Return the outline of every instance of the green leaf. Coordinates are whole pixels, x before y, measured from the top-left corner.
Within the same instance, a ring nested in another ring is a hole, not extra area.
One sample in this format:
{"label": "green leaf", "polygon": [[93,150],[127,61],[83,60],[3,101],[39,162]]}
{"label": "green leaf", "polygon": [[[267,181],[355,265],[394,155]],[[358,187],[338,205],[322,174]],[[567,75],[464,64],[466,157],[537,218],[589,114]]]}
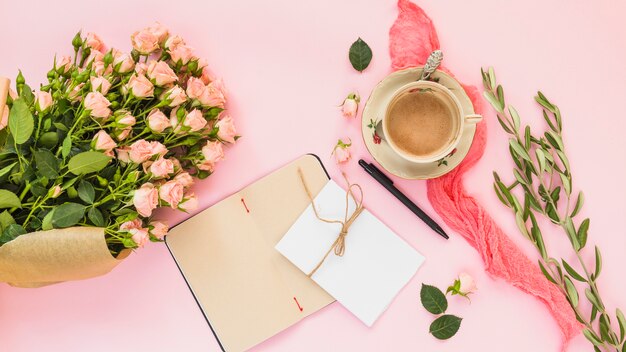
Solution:
{"label": "green leaf", "polygon": [[490,83],[490,85],[492,88],[496,87],[496,78],[495,71],[493,67],[489,67],[488,70],[488,76]]}
{"label": "green leaf", "polygon": [[52,222],[52,220],[55,209],[53,209],[45,215],[42,222],[42,230],[50,230],[54,228]]}
{"label": "green leaf", "polygon": [[9,190],[0,189],[0,209],[3,208],[21,208],[21,202],[19,198],[12,192],[8,191]]}
{"label": "green leaf", "polygon": [[1,169],[0,170],[0,177],[1,177],[10,172],[17,163],[18,162],[13,162],[15,163],[10,164],[5,167]]}
{"label": "green leaf", "polygon": [[545,277],[551,282],[555,284],[557,284],[555,280],[552,276],[546,269],[544,265],[543,265],[541,261],[538,261],[540,268]]}
{"label": "green leaf", "polygon": [[514,127],[517,131],[520,127],[520,117],[517,111],[513,106],[509,106],[508,109],[511,117],[512,117],[514,125]]}
{"label": "green leaf", "polygon": [[14,101],[9,113],[9,122],[8,120],[9,129],[14,139],[15,143],[19,145],[24,143],[31,137],[34,127],[34,122],[33,117],[26,102],[21,98],[19,98]]}
{"label": "green leaf", "polygon": [[598,246],[595,246],[595,268],[594,277],[596,280],[599,276],[601,272],[602,266],[602,257]]}
{"label": "green leaf", "polygon": [[76,203],[68,202],[63,204],[56,208],[52,217],[52,224],[54,228],[64,228],[69,227],[75,225],[82,220],[85,212],[86,206]]}
{"label": "green leaf", "polygon": [[585,290],[585,294],[590,303],[592,303],[593,307],[594,305],[598,311],[602,311],[604,308],[600,303],[596,297],[593,293],[589,288],[586,288]]}
{"label": "green leaf", "polygon": [[587,328],[586,327],[583,331],[583,335],[595,346],[602,347],[603,344],[602,343],[599,338],[591,330]]}
{"label": "green leaf", "polygon": [[46,148],[50,149],[54,148],[57,144],[59,139],[57,132],[51,131],[49,132],[43,133],[39,139],[38,143]]}
{"label": "green leaf", "polygon": [[515,218],[517,226],[520,231],[527,239],[532,240],[529,233],[525,223],[520,212],[516,212],[515,214]]}
{"label": "green leaf", "polygon": [[592,305],[592,310],[590,316],[590,323],[594,323],[592,322],[596,319],[598,311],[596,307]]}
{"label": "green leaf", "polygon": [[559,172],[559,176],[560,176],[563,187],[566,193],[566,195],[570,195],[571,193],[571,180],[568,176],[564,174]]}
{"label": "green leaf", "polygon": [[578,241],[581,249],[584,248],[585,245],[587,241],[589,225],[590,225],[590,220],[591,219],[587,218],[580,224],[578,231],[577,232]]}
{"label": "green leaf", "polygon": [[531,162],[531,158],[526,150],[518,141],[514,139],[510,139],[509,142],[510,145],[517,155],[530,162]]}
{"label": "green leaf", "polygon": [[578,273],[564,260],[562,260],[563,265],[566,271],[570,276],[578,281],[582,282],[586,282],[586,280]]}
{"label": "green leaf", "polygon": [[87,181],[81,180],[79,184],[77,189],[79,198],[88,204],[93,204],[95,197],[95,191],[93,185]]}
{"label": "green leaf", "polygon": [[421,302],[425,309],[429,312],[433,314],[442,314],[447,310],[448,304],[447,300],[445,296],[441,290],[436,287],[424,284],[422,284],[420,294]]}
{"label": "green leaf", "polygon": [[16,224],[9,224],[3,231],[0,235],[0,246],[9,242],[13,240],[19,236],[27,233],[25,229],[20,225]]}
{"label": "green leaf", "polygon": [[600,335],[603,340],[613,344],[615,343],[609,331],[611,331],[610,322],[607,314],[604,313],[600,315],[599,324],[601,335]]}
{"label": "green leaf", "polygon": [[[503,107],[498,100],[493,94],[493,93],[489,91],[485,91],[484,90],[483,95],[485,98],[492,106],[497,112],[502,113],[503,111]],[[512,133],[512,132],[509,128],[505,128],[505,124],[501,120],[500,122],[502,126],[507,132]]]}
{"label": "green leaf", "polygon": [[582,207],[584,203],[584,196],[583,192],[579,192],[575,206],[571,214],[571,217],[574,217],[578,214]]}
{"label": "green leaf", "polygon": [[536,149],[535,152],[539,166],[540,169],[539,172],[543,172],[545,170],[546,160],[545,153],[543,149]]}
{"label": "green leaf", "polygon": [[71,150],[72,140],[71,135],[68,134],[65,138],[62,144],[61,151],[62,156],[65,158],[68,156]]}
{"label": "green leaf", "polygon": [[41,175],[50,179],[55,179],[59,176],[58,172],[59,166],[59,162],[52,152],[46,149],[43,149],[33,152],[37,169],[37,170]]}
{"label": "green leaf", "polygon": [[573,307],[577,307],[579,302],[579,296],[577,291],[573,283],[570,278],[566,276],[565,279],[565,286],[568,298],[569,299],[572,306]]}
{"label": "green leaf", "polygon": [[443,315],[432,322],[430,326],[429,331],[432,335],[438,339],[443,340],[448,339],[455,335],[458,331],[461,324],[462,318],[452,315]]}
{"label": "green leaf", "polygon": [[94,151],[86,151],[78,154],[74,156],[69,160],[68,165],[69,172],[78,175],[86,174],[99,171],[105,167],[108,163],[110,158],[102,153]]}
{"label": "green leaf", "polygon": [[372,57],[372,52],[370,47],[359,37],[351,46],[349,50],[349,59],[352,65],[356,70],[361,72],[368,67],[371,61]]}
{"label": "green leaf", "polygon": [[104,218],[100,210],[96,208],[91,208],[88,212],[88,217],[92,223],[96,226],[100,227],[104,227],[106,225],[104,219]]}
{"label": "green leaf", "polygon": [[0,233],[1,233],[10,225],[15,223],[13,216],[6,210],[1,213],[0,214]]}
{"label": "green leaf", "polygon": [[626,336],[626,319],[622,311],[618,308],[616,310],[616,316],[619,324],[620,332],[620,342],[623,342]]}

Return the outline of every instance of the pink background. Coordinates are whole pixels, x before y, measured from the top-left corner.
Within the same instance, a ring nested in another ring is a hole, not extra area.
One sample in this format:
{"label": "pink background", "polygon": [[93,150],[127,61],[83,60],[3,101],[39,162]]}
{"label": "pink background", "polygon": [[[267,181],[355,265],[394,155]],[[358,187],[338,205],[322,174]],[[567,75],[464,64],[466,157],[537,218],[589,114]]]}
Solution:
{"label": "pink background", "polygon": [[[476,251],[454,232],[448,242],[443,241],[359,169],[355,160],[369,157],[360,138],[359,121],[343,119],[336,107],[349,92],[356,89],[366,98],[373,86],[389,72],[388,30],[397,14],[395,1],[276,0],[259,2],[249,1],[177,2],[158,0],[147,6],[125,1],[90,2],[78,1],[47,1],[35,6],[29,1],[4,1],[0,13],[2,53],[0,75],[15,77],[18,67],[33,86],[44,80],[54,53],[70,54],[70,40],[78,29],[99,33],[109,45],[128,50],[130,33],[157,19],[185,37],[224,79],[230,91],[230,109],[244,138],[230,150],[214,176],[196,186],[203,209],[276,168],[310,151],[319,154],[334,177],[341,171],[330,159],[331,149],[339,136],[354,140],[354,160],[343,168],[352,180],[364,186],[366,206],[427,258],[424,266],[370,330],[338,304],[334,304],[253,349],[255,351],[496,351],[558,351],[562,340],[556,325],[542,304],[502,281],[489,278]],[[626,123],[621,107],[626,91],[626,27],[622,24],[626,3],[606,0],[560,2],[483,0],[479,1],[419,1],[437,26],[447,66],[465,83],[480,84],[479,67],[493,65],[509,99],[535,128],[544,128],[532,99],[537,87],[561,107],[576,186],[585,190],[587,201],[583,215],[592,217],[590,241],[602,247],[605,263],[599,285],[609,307],[626,306],[626,285],[622,269],[626,239],[623,223],[626,212],[625,161],[626,140],[622,136]],[[39,289],[16,289],[0,283],[0,351],[219,351],[211,333],[164,244],[153,244],[137,252],[109,275],[81,282],[70,282]],[[489,133],[486,155],[467,176],[467,186],[532,259],[537,257],[533,249],[517,232],[512,215],[500,204],[492,190],[492,169],[510,176],[511,162],[504,156],[507,140],[490,113],[487,117]],[[469,304],[461,298],[451,298],[449,311],[465,318],[457,336],[441,343],[427,333],[432,317],[419,304],[419,288],[422,282],[446,287],[461,270],[474,275],[480,289]],[[353,71],[347,59],[348,46],[359,36],[371,45],[375,58],[363,74]],[[432,215],[426,196],[424,181],[397,181],[398,186]],[[552,252],[568,248],[558,231],[545,234]],[[572,342],[567,351],[588,351],[592,349],[581,335]],[[184,216],[168,214],[174,223]],[[562,251],[571,263],[573,259],[569,251]],[[592,252],[584,255],[591,262]]]}

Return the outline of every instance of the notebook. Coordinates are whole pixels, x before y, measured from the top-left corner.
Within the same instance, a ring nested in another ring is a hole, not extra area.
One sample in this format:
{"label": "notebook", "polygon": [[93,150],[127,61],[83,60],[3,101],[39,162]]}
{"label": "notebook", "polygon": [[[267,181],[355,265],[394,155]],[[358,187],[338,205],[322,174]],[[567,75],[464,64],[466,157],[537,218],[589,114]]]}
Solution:
{"label": "notebook", "polygon": [[335,300],[274,248],[311,202],[303,191],[298,168],[303,170],[312,193],[317,194],[330,180],[319,159],[313,155],[305,155],[214,205],[171,229],[165,240],[168,247],[205,317],[223,349],[227,352],[244,351],[289,327],[331,303]]}

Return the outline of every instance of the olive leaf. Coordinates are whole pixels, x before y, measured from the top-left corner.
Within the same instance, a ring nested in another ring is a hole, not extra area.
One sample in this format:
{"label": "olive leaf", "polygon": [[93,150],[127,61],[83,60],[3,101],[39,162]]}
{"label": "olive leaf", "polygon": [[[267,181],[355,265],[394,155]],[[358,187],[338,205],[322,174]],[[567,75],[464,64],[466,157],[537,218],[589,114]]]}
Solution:
{"label": "olive leaf", "polygon": [[434,286],[423,284],[422,285],[420,293],[421,302],[425,309],[429,312],[433,314],[442,314],[447,310],[448,304],[447,300],[445,296],[441,290]]}
{"label": "olive leaf", "polygon": [[373,55],[371,49],[366,42],[359,37],[351,46],[349,50],[349,59],[351,63],[355,70],[361,72],[367,68],[371,61]]}
{"label": "olive leaf", "polygon": [[443,340],[448,339],[455,335],[458,331],[461,324],[462,318],[452,315],[442,315],[442,316],[433,321],[430,326],[429,331],[433,336],[439,339]]}

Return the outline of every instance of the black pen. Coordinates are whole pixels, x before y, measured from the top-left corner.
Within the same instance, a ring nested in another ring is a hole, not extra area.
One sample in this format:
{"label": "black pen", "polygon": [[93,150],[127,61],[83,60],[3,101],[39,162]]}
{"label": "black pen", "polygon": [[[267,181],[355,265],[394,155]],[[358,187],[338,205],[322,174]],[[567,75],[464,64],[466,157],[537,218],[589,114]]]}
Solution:
{"label": "black pen", "polygon": [[363,169],[382,185],[416,215],[431,228],[440,235],[446,239],[449,239],[449,237],[440,226],[425,213],[399,190],[393,185],[393,181],[371,163],[368,163],[361,159],[358,163]]}

